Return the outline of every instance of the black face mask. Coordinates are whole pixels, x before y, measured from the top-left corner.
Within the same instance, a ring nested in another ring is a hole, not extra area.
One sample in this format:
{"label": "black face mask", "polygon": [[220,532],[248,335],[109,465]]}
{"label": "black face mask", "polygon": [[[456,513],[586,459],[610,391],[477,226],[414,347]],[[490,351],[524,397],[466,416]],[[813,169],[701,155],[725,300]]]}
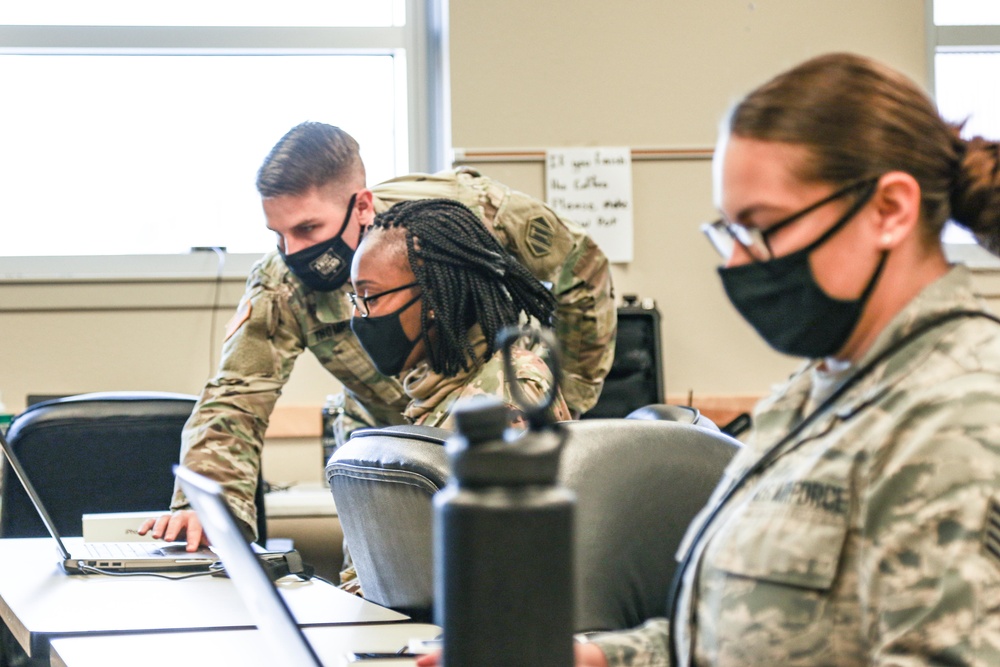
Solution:
{"label": "black face mask", "polygon": [[407,337],[400,319],[401,313],[421,298],[419,294],[397,310],[384,316],[368,317],[352,316],[350,324],[352,331],[380,373],[389,376],[395,376],[400,373],[407,358],[420,338],[412,341]]}
{"label": "black face mask", "polygon": [[842,300],[831,297],[816,283],[809,261],[809,255],[844,226],[870,198],[870,194],[858,200],[825,234],[808,246],[791,254],[764,262],[753,262],[739,266],[718,268],[725,290],[734,307],[773,349],[789,355],[811,358],[830,356],[843,348],[860,319],[863,309],[877,282],[887,257],[887,252],[883,253],[872,277],[858,299]]}
{"label": "black face mask", "polygon": [[353,212],[356,194],[350,199],[345,218],[340,229],[335,236],[328,240],[288,255],[279,246],[279,252],[291,272],[310,288],[317,291],[326,292],[336,290],[346,283],[349,277],[351,265],[355,251],[344,242],[342,236]]}

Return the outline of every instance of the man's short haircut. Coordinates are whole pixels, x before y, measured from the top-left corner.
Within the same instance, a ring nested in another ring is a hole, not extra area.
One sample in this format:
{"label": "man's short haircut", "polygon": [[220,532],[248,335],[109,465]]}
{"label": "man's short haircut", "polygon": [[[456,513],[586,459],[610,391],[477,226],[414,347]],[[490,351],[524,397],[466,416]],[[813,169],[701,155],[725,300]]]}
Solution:
{"label": "man's short haircut", "polygon": [[319,122],[307,121],[295,126],[281,138],[266,157],[257,174],[256,187],[262,197],[303,194],[314,187],[320,187],[332,182],[347,182],[359,178],[362,186],[365,178],[364,166],[359,153],[359,146],[355,139],[338,127]]}

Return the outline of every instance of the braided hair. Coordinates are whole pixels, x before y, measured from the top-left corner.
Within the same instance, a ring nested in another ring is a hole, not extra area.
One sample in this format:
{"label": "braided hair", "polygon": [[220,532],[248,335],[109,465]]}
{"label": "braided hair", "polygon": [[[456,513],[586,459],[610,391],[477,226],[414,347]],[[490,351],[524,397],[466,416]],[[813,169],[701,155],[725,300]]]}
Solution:
{"label": "braided hair", "polygon": [[[505,250],[473,211],[459,202],[445,199],[430,199],[403,202],[376,216],[370,228],[389,230],[396,228],[404,228],[408,261],[422,292],[421,332],[433,371],[452,377],[462,370],[469,370],[468,360],[476,358],[467,333],[474,324],[479,324],[486,340],[488,358],[496,352],[496,335],[503,327],[517,324],[522,313],[550,327],[556,304],[555,298],[526,268]],[[437,349],[431,346],[427,333],[432,323],[437,325]]]}

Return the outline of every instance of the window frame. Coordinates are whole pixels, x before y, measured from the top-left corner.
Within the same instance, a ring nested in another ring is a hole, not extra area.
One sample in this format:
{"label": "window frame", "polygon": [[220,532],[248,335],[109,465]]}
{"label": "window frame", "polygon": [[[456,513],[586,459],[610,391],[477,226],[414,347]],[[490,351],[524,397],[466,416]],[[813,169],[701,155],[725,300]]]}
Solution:
{"label": "window frame", "polygon": [[[932,97],[936,94],[936,55],[940,50],[949,51],[1000,51],[1000,25],[950,25],[936,26],[934,18],[934,4],[936,0],[925,0],[926,49],[928,90]],[[949,261],[960,262],[974,269],[1000,269],[1000,259],[976,244],[962,243],[945,243],[945,252]]]}
{"label": "window frame", "polygon": [[[406,71],[406,90],[398,91],[406,97],[408,166],[410,172],[442,170],[447,165],[450,148],[450,130],[447,58],[447,0],[405,0],[406,25],[377,27],[255,27],[55,26],[0,25],[0,54],[90,54],[94,53],[215,54],[370,54],[391,55]],[[219,271],[215,252],[160,255],[116,255],[0,257],[0,283],[83,281],[179,280],[218,279]],[[231,253],[226,256],[222,275],[227,278],[243,278],[262,253]]]}

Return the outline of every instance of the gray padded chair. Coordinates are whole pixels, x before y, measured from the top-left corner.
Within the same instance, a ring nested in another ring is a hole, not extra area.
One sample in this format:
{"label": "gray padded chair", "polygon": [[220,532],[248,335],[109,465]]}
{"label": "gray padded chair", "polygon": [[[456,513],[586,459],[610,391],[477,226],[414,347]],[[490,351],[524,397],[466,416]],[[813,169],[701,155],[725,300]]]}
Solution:
{"label": "gray padded chair", "polygon": [[443,444],[451,432],[440,428],[404,425],[355,431],[349,441],[336,450],[327,463],[326,474],[337,508],[342,530],[366,599],[408,614],[416,621],[430,621],[432,604],[432,497],[447,481],[449,471]]}
{"label": "gray padded chair", "polygon": [[695,407],[675,404],[658,403],[640,407],[625,416],[629,419],[662,420],[691,424],[714,430],[719,430],[718,426]]}
{"label": "gray padded chair", "polygon": [[[720,432],[674,421],[633,419],[598,419],[564,423],[570,434],[561,459],[560,482],[577,493],[575,542],[576,598],[576,631],[624,629],[665,613],[665,603],[675,567],[674,556],[687,525],[705,503],[740,443]],[[448,466],[442,443],[449,433],[440,429],[402,426],[358,432],[332,456],[325,471],[339,511],[341,524],[366,598],[423,620],[431,620],[433,601],[432,530],[432,495],[448,481]],[[530,585],[530,573],[525,580],[511,585]]]}

